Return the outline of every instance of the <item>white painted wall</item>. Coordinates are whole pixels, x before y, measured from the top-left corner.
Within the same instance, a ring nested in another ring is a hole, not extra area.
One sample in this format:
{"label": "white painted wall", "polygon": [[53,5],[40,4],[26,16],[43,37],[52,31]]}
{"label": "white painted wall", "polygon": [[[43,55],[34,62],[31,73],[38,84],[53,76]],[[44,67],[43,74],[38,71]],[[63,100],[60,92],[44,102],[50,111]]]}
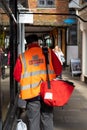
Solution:
{"label": "white painted wall", "polygon": [[78,59],[78,46],[67,46],[67,65],[70,65],[70,60],[73,59]]}
{"label": "white painted wall", "polygon": [[82,73],[81,80],[84,81],[84,76],[87,75],[87,23],[85,23],[81,21],[80,22],[80,28],[82,32]]}

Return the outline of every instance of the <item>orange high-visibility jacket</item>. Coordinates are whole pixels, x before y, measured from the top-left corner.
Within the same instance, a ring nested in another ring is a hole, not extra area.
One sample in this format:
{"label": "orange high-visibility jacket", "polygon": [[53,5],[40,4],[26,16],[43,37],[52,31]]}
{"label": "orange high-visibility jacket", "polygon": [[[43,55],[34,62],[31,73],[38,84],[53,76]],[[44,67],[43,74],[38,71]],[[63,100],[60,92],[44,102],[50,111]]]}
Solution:
{"label": "orange high-visibility jacket", "polygon": [[[39,95],[40,93],[40,84],[42,81],[46,81],[46,69],[45,58],[43,54],[42,49],[38,47],[33,47],[35,48],[31,48],[28,50],[24,52],[26,53],[21,54],[20,57],[22,65],[22,72],[20,82],[20,88],[21,86],[20,93],[20,97],[23,99],[30,99]],[[51,60],[51,50],[49,50],[49,72],[48,70],[49,74],[49,79],[51,80],[57,76],[55,75]]]}

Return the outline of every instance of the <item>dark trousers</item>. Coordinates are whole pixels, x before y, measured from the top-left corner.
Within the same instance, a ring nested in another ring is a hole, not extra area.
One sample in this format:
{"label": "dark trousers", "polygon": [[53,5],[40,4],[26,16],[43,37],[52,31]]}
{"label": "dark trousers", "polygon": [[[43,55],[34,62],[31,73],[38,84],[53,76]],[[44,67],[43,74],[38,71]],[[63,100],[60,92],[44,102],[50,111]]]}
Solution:
{"label": "dark trousers", "polygon": [[27,107],[27,114],[28,118],[29,130],[53,130],[53,107],[50,107],[43,103],[43,101],[38,100],[36,101],[32,101],[28,102]]}

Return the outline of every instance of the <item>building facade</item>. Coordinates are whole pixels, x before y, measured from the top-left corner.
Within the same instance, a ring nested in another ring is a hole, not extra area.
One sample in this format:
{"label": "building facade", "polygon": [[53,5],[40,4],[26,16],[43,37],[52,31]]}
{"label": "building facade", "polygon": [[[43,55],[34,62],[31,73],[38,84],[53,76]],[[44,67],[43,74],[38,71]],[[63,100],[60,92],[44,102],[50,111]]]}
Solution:
{"label": "building facade", "polygon": [[[39,13],[36,15],[34,15],[34,23],[32,24],[37,25],[51,25],[60,26],[64,24],[63,21],[66,17],[67,16],[61,15],[49,15],[50,12],[50,14],[53,13],[59,13],[61,14],[68,13],[68,4],[69,0],[65,0],[67,1],[63,0],[62,1],[60,0],[28,0],[28,4],[29,10],[30,10],[34,13]],[[48,13],[48,15],[46,14],[45,16],[45,13]],[[38,14],[41,13],[43,14]]]}
{"label": "building facade", "polygon": [[81,53],[82,58],[81,56],[82,60],[82,77],[81,78],[83,82],[84,80],[87,84],[87,0],[84,0],[80,1],[81,8],[78,10],[78,14],[83,20],[84,21],[80,20],[79,21],[79,28],[80,26],[79,38],[81,36],[80,40],[80,44],[79,53],[81,50],[82,55]]}
{"label": "building facade", "polygon": [[[57,44],[61,47],[63,52],[64,52],[64,53],[66,57],[66,38],[67,26],[64,22],[64,21],[68,16],[69,15],[65,15],[69,13],[69,7],[68,9],[69,0],[25,0],[25,3],[23,0],[19,0],[17,1],[20,7],[23,7],[23,9],[28,9],[30,13],[31,11],[33,14],[33,24],[27,24],[27,26],[25,23],[26,28],[25,26],[25,30],[26,36],[29,32],[29,31],[33,31],[30,28],[30,26],[37,27],[42,27],[40,28],[44,27],[51,28],[49,34],[50,32],[50,36],[53,42],[53,46],[51,47],[53,47]],[[5,0],[9,3],[8,1],[10,0]],[[28,29],[28,32],[27,30]]]}
{"label": "building facade", "polygon": [[76,15],[78,16],[77,20],[78,18],[78,24],[77,28],[78,32],[77,38],[78,46],[78,57],[80,58],[81,62],[81,70],[82,68],[81,80],[86,82],[87,84],[87,0],[75,0],[77,1],[72,0],[70,3],[70,6],[76,10]]}
{"label": "building facade", "polygon": [[49,33],[52,40],[53,44],[51,48],[54,48],[55,45],[59,45],[61,48],[66,58],[66,46],[67,42],[66,38],[67,26],[64,22],[65,19],[67,19],[68,15],[65,15],[69,13],[69,7],[68,9],[69,0],[28,0],[28,6],[29,10],[33,12],[34,14],[35,12],[34,16],[33,23],[34,26],[38,26],[38,25],[42,27],[43,26],[47,26],[48,28],[52,27],[51,31]]}

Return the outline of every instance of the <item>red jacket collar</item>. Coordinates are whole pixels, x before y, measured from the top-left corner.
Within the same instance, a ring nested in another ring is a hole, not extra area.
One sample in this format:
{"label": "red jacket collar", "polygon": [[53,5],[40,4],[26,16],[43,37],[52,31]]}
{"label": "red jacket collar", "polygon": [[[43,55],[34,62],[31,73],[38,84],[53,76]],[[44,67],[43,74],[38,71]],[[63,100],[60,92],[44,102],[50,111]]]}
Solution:
{"label": "red jacket collar", "polygon": [[30,44],[28,45],[28,49],[32,48],[33,47],[39,47],[38,43],[32,43],[34,44]]}

